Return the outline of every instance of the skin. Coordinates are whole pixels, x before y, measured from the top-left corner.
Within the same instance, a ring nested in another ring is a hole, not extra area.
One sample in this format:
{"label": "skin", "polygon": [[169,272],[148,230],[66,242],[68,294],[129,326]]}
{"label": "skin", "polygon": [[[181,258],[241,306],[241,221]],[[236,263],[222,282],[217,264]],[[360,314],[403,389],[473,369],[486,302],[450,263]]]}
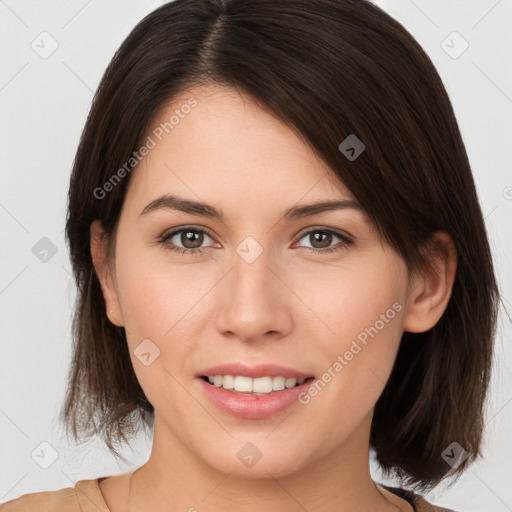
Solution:
{"label": "skin", "polygon": [[[117,230],[115,259],[109,267],[100,221],[91,224],[91,251],[111,322],[126,329],[133,367],[146,395],[155,408],[155,427],[151,456],[136,472],[128,495],[130,472],[105,479],[99,486],[111,510],[164,511],[260,511],[413,511],[406,501],[376,486],[369,472],[369,433],[375,404],[391,373],[403,331],[423,332],[437,323],[448,303],[456,269],[456,257],[451,238],[440,232],[435,272],[408,277],[405,261],[378,237],[364,211],[353,209],[334,210],[287,222],[281,213],[291,205],[355,198],[294,131],[248,97],[231,88],[198,86],[176,98],[152,121],[148,134],[193,95],[199,103],[133,170]],[[203,393],[195,372],[224,361],[270,362],[292,367],[319,378],[345,352],[359,333],[376,322],[395,302],[403,308],[307,405],[296,403],[281,413],[265,419],[239,419],[218,409]],[[223,211],[225,222],[164,208],[141,216],[144,206],[165,192],[208,203]],[[192,226],[210,231],[202,237],[203,255],[193,256],[171,252],[166,246],[197,247],[179,233],[163,244],[158,238],[176,228]],[[264,250],[254,262],[248,263],[235,252],[238,245],[250,234]],[[136,347],[147,337],[160,349],[160,355],[147,367],[133,354]],[[354,243],[346,245],[335,235],[322,245],[312,234],[301,235],[310,228],[329,229],[347,234]],[[260,460],[250,468],[241,463],[236,454],[249,441],[263,454]],[[323,247],[339,247],[338,252],[322,253]]]}

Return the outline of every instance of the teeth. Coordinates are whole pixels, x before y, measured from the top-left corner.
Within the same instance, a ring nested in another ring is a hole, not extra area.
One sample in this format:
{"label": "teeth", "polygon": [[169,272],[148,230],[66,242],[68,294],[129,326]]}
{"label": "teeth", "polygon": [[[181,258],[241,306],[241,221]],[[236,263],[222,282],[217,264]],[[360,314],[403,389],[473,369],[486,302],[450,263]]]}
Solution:
{"label": "teeth", "polygon": [[221,375],[207,376],[209,383],[217,387],[222,387],[225,389],[243,393],[266,394],[273,392],[291,388],[303,384],[306,379],[284,378],[283,376],[252,378],[244,376]]}

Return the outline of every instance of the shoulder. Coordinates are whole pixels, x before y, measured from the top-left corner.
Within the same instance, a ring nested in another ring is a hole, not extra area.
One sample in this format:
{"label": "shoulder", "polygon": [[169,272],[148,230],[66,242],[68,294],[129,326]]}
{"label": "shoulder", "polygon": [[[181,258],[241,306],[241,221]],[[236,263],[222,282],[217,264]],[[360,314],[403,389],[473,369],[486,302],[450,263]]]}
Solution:
{"label": "shoulder", "polygon": [[427,501],[420,495],[408,490],[397,487],[393,487],[381,484],[378,484],[382,487],[408,501],[412,504],[416,512],[461,512],[451,509],[445,508],[438,506],[432,504]]}
{"label": "shoulder", "polygon": [[72,487],[59,490],[28,493],[0,505],[0,512],[23,512],[28,511],[60,511],[79,512],[79,508],[75,491]]}
{"label": "shoulder", "polygon": [[0,503],[0,512],[100,512],[110,512],[104,500],[98,485],[98,479],[92,479],[88,480],[81,480],[76,483],[74,487],[69,487],[58,490],[29,493],[20,496],[4,503]]}

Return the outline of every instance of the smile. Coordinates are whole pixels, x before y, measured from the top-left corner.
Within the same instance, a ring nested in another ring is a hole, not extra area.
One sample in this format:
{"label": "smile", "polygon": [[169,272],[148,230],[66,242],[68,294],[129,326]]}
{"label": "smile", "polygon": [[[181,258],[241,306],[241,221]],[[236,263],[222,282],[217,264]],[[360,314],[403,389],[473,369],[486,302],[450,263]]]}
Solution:
{"label": "smile", "polygon": [[[209,401],[222,411],[238,418],[251,419],[261,419],[273,416],[283,411],[293,404],[298,401],[299,395],[307,391],[309,387],[314,381],[314,377],[297,379],[289,377],[285,379],[281,376],[252,378],[243,376],[216,375],[216,376],[203,376],[196,379]],[[265,389],[268,391],[260,392],[254,391],[254,389]],[[225,389],[224,386],[234,386],[230,389]],[[274,378],[277,386],[274,391]],[[210,384],[210,378],[215,382]],[[272,384],[272,390],[268,389]]]}
{"label": "smile", "polygon": [[313,377],[297,379],[295,378],[287,378],[283,376],[266,376],[257,378],[253,378],[245,376],[221,375],[204,376],[203,379],[216,387],[220,387],[226,390],[238,393],[249,394],[258,396],[293,388],[302,385],[307,379],[313,379]]}

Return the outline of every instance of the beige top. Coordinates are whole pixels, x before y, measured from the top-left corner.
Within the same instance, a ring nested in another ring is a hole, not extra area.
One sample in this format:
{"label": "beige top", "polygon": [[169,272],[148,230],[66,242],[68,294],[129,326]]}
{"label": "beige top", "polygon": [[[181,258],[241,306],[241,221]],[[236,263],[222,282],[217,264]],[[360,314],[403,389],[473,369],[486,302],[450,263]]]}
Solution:
{"label": "beige top", "polygon": [[[110,477],[98,477],[100,478],[81,480],[76,482],[75,486],[53,491],[48,491],[29,493],[6,502],[0,505],[0,512],[110,512],[100,489],[99,484],[102,480]],[[456,512],[449,509],[438,507],[429,503],[419,495],[408,491],[380,484],[380,486],[409,501],[416,512]]]}

